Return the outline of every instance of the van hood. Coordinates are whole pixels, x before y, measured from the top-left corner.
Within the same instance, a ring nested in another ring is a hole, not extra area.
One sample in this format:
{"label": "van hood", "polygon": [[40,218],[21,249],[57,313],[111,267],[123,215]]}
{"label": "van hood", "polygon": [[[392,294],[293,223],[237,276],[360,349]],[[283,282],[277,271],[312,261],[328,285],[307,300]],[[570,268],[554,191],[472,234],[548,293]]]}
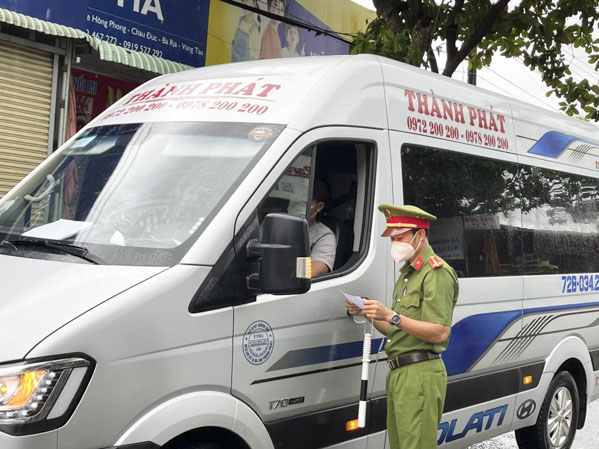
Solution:
{"label": "van hood", "polygon": [[0,343],[0,362],[23,359],[40,341],[59,328],[92,308],[131,287],[167,269],[163,267],[139,267],[77,264],[0,255]]}

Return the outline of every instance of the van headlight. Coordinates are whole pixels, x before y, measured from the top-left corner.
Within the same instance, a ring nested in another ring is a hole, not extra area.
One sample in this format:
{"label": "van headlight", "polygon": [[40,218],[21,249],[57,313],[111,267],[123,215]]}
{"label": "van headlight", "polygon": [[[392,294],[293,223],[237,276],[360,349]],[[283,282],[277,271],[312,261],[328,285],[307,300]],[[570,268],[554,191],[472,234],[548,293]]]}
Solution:
{"label": "van headlight", "polygon": [[0,431],[13,435],[22,435],[50,430],[61,426],[66,422],[82,395],[91,375],[93,362],[85,358],[76,357],[39,361],[29,361],[0,366]]}

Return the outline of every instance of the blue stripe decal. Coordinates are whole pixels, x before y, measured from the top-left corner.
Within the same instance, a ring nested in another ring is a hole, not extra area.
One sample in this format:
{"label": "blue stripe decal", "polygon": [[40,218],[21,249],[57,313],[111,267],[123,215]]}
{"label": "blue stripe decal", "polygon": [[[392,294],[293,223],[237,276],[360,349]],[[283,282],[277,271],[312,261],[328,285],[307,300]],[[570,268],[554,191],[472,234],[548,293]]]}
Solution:
{"label": "blue stripe decal", "polygon": [[[594,307],[599,307],[599,302],[533,308],[482,314],[470,316],[460,321],[453,326],[451,332],[450,344],[443,354],[443,358],[449,376],[464,373],[481,357],[505,330],[512,323],[523,316],[539,313],[580,309]],[[363,344],[362,340],[345,343],[293,350],[288,352],[270,367],[267,371],[271,372],[280,370],[361,357]],[[372,339],[371,356],[383,351],[385,338]]]}
{"label": "blue stripe decal", "polygon": [[466,372],[488,349],[512,322],[522,316],[540,313],[580,309],[599,306],[599,302],[542,307],[526,309],[522,311],[511,311],[474,315],[466,318],[455,324],[452,328],[449,346],[443,354],[443,359],[447,368],[448,375],[454,375]]}
{"label": "blue stripe decal", "polygon": [[455,375],[465,372],[490,346],[512,322],[522,316],[522,311],[513,311],[499,312],[475,315],[466,318],[455,324],[452,328],[451,332],[450,343],[447,349],[443,354],[443,359],[446,366],[448,375]]}
{"label": "blue stripe decal", "polygon": [[[362,356],[363,346],[363,341],[356,341],[352,342],[289,351],[266,371],[274,371],[302,366],[310,365],[360,357]],[[384,345],[384,338],[372,339],[371,346],[371,355],[376,354],[381,351]]]}
{"label": "blue stripe decal", "polygon": [[545,307],[526,309],[524,311],[524,315],[536,313],[548,312],[557,311],[568,310],[572,309],[573,310],[582,308],[586,308],[595,307],[599,306],[599,302],[593,302],[589,303],[574,304],[555,306]]}
{"label": "blue stripe decal", "polygon": [[549,131],[544,134],[527,152],[551,158],[558,158],[568,146],[568,145],[574,141],[582,141],[599,147],[599,144],[583,139],[555,131]]}

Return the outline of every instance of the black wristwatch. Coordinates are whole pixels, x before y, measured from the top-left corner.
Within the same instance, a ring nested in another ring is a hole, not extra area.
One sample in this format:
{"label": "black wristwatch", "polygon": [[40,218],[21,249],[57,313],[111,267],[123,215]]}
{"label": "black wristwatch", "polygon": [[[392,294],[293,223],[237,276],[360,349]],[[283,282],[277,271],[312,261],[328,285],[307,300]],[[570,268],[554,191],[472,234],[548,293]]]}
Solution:
{"label": "black wristwatch", "polygon": [[394,313],[391,317],[389,322],[393,325],[398,326],[400,325],[401,317],[401,315],[397,313]]}

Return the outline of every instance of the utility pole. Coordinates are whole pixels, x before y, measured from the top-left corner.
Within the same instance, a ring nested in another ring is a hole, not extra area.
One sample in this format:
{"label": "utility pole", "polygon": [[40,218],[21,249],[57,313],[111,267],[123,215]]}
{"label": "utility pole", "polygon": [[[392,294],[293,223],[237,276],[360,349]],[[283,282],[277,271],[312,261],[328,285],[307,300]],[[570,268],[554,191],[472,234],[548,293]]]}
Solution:
{"label": "utility pole", "polygon": [[469,69],[468,73],[468,77],[467,81],[469,85],[470,84],[476,86],[477,82],[477,69],[475,68],[471,68],[473,69]]}

